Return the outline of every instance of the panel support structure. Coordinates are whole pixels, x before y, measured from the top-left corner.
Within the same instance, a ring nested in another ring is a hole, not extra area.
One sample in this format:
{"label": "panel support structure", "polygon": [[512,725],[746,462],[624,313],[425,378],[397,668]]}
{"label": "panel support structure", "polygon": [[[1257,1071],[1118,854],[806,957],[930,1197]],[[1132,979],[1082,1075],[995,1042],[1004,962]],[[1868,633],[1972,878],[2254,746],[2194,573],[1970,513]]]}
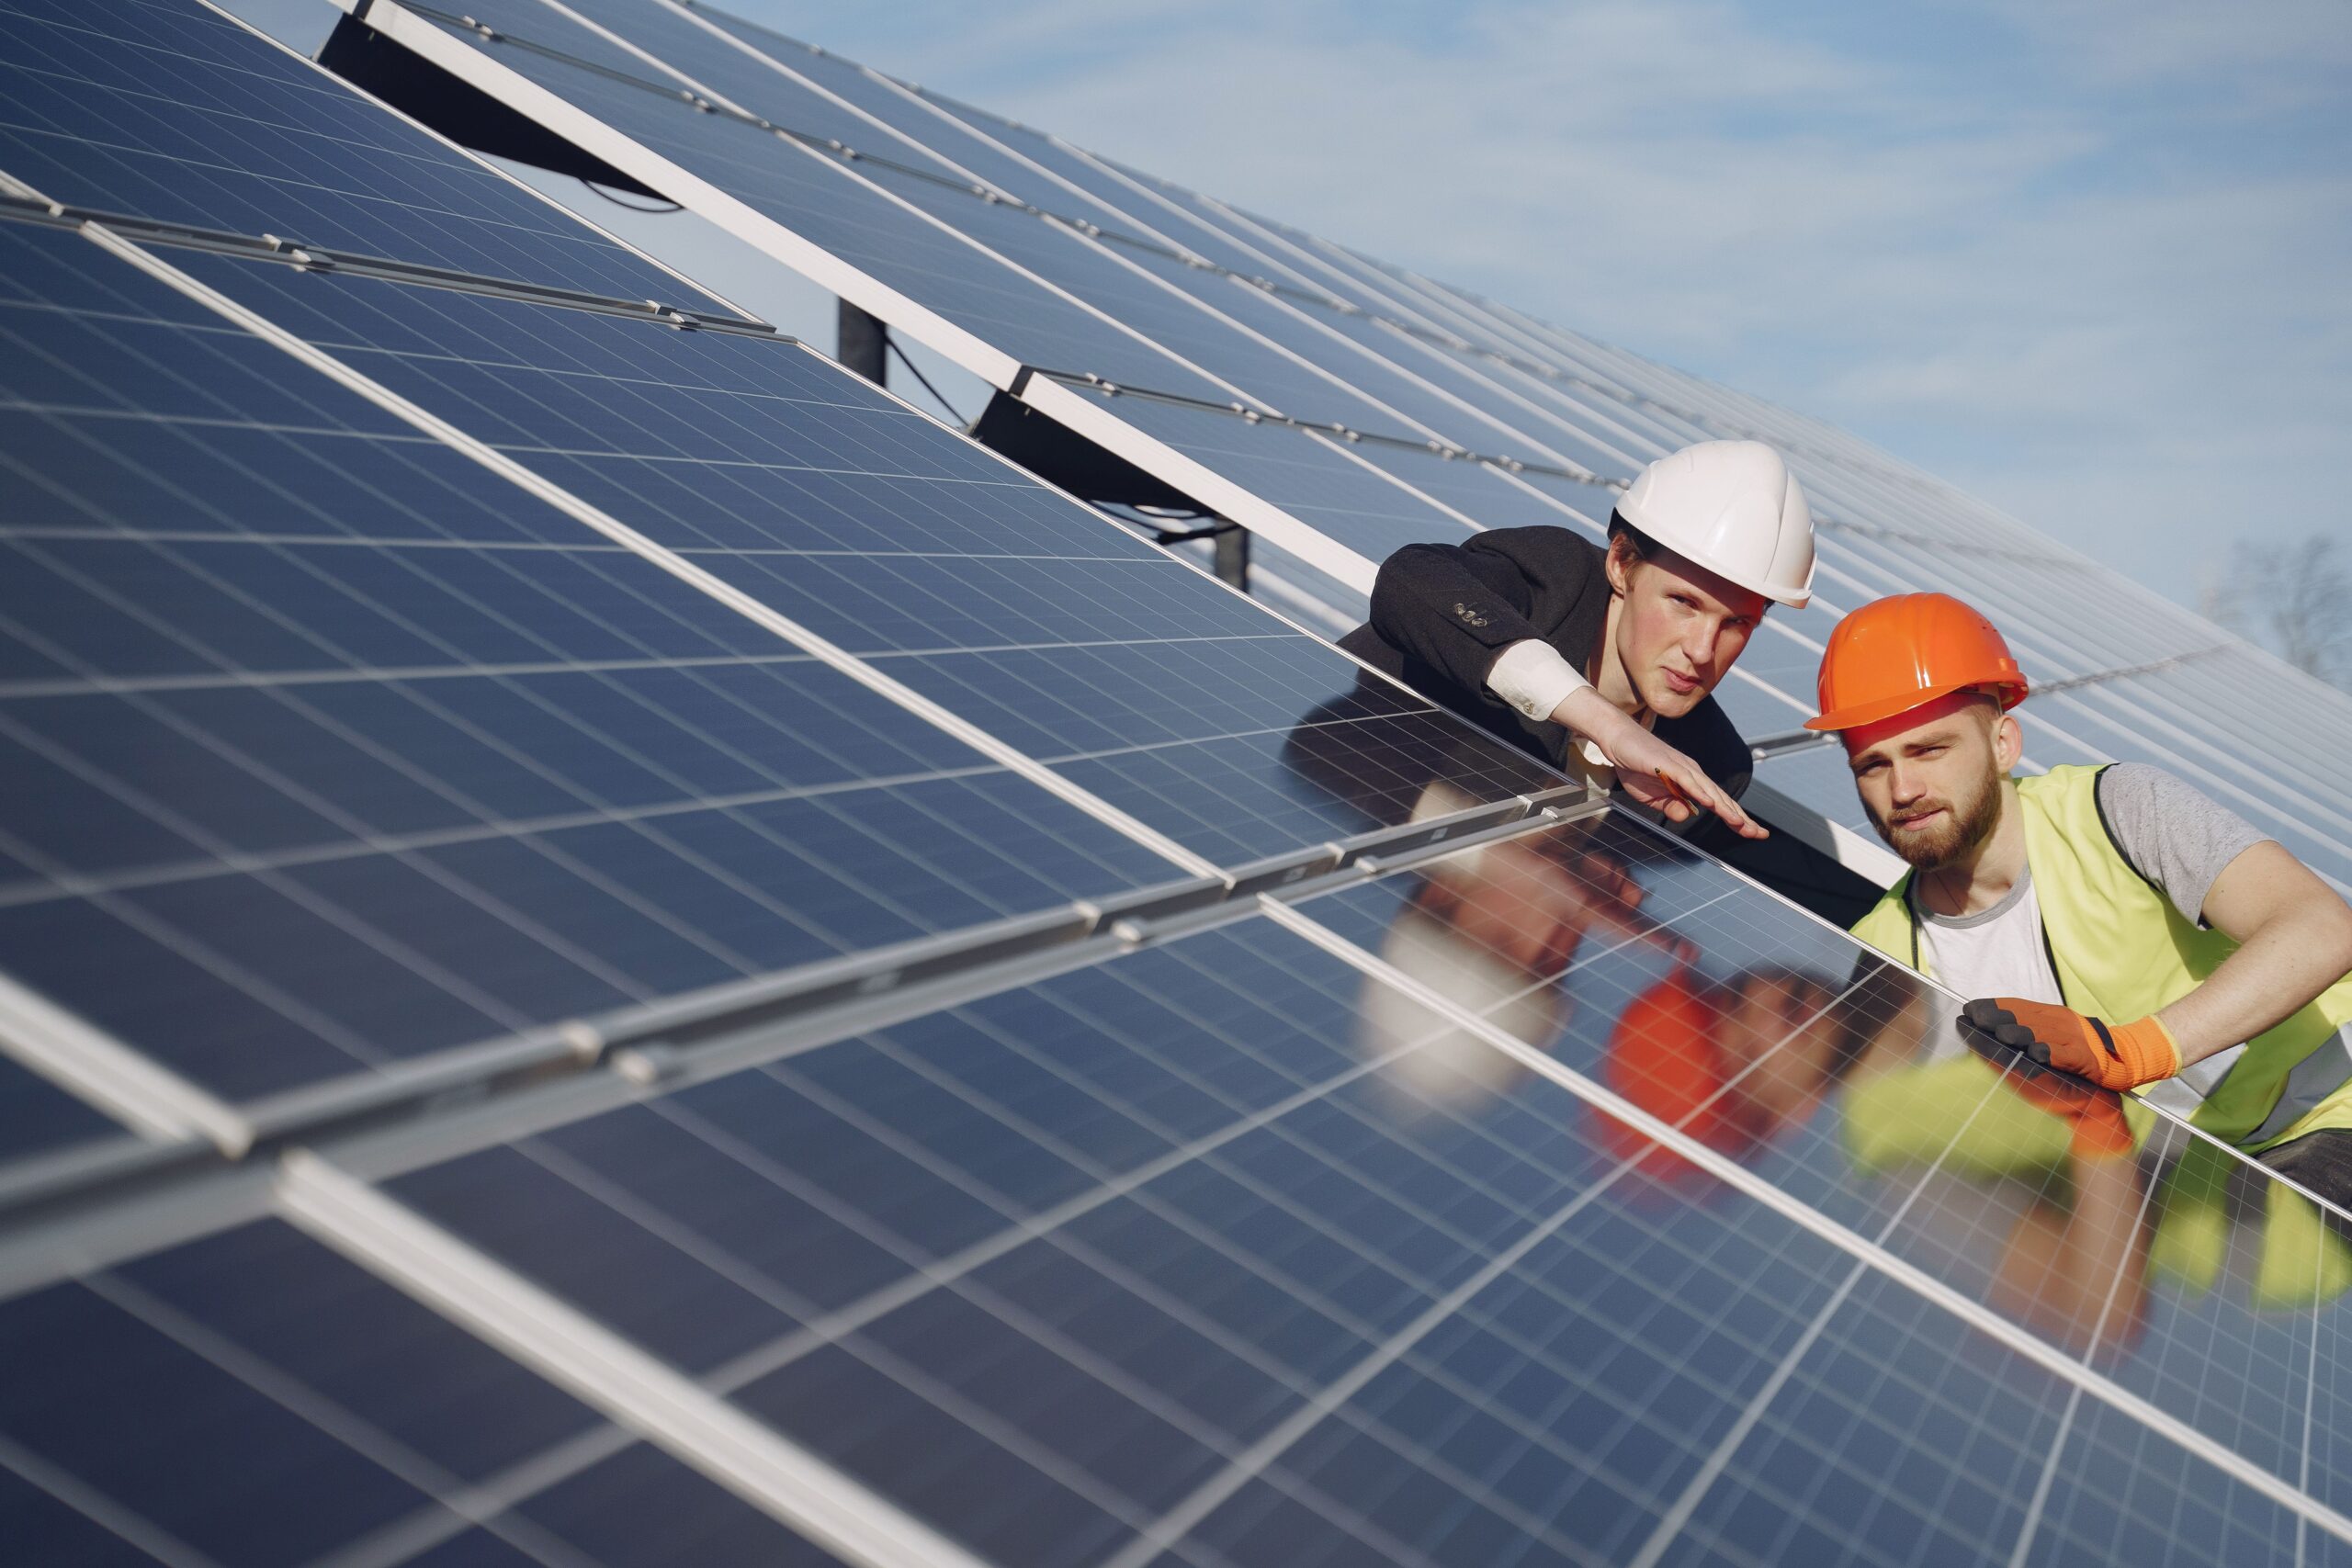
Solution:
{"label": "panel support structure", "polygon": [[1214,547],[1215,571],[1219,578],[1241,592],[1249,592],[1250,551],[1250,536],[1247,530],[1235,525],[1216,536]]}
{"label": "panel support structure", "polygon": [[887,386],[888,328],[882,320],[844,299],[838,299],[837,357],[843,367],[879,386]]}

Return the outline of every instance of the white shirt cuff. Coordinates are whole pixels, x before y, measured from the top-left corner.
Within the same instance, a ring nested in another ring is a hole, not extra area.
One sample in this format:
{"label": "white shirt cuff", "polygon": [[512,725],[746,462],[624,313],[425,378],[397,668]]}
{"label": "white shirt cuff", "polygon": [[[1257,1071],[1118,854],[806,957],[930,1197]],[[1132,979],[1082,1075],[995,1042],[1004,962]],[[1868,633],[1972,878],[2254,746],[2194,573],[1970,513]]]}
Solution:
{"label": "white shirt cuff", "polygon": [[1510,645],[1494,660],[1487,678],[1487,687],[1511,707],[1533,721],[1547,721],[1561,701],[1590,682],[1548,643],[1530,637]]}

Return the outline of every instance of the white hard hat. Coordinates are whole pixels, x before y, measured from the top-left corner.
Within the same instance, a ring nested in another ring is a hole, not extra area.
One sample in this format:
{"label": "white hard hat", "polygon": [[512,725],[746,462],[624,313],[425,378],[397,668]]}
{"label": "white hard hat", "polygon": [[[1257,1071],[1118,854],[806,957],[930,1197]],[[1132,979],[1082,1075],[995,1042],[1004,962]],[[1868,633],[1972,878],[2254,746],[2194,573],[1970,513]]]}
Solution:
{"label": "white hard hat", "polygon": [[1798,482],[1775,449],[1758,441],[1699,442],[1648,464],[1617,502],[1616,510],[1631,526],[1702,568],[1781,604],[1800,608],[1807,603],[1815,558],[1810,513]]}

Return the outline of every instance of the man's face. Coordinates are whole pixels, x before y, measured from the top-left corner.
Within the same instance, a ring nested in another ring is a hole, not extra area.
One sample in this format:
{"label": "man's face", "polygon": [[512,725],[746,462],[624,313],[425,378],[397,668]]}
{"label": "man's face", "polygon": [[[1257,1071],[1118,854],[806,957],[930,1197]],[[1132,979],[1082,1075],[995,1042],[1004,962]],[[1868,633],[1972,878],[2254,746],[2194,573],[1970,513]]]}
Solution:
{"label": "man's face", "polygon": [[1636,694],[1647,707],[1664,718],[1686,716],[1714,688],[1742,651],[1768,606],[1769,601],[1662,548],[1648,558],[1629,563],[1613,549],[1610,563],[1611,581],[1624,596],[1617,634],[1618,654]]}
{"label": "man's face", "polygon": [[1981,694],[1957,693],[1880,723],[1843,732],[1849,758],[1861,802],[1881,837],[1911,866],[1932,872],[1964,861],[1985,840],[1997,822],[2001,803],[2000,782],[2016,761],[2016,725],[2001,715],[1997,703]]}

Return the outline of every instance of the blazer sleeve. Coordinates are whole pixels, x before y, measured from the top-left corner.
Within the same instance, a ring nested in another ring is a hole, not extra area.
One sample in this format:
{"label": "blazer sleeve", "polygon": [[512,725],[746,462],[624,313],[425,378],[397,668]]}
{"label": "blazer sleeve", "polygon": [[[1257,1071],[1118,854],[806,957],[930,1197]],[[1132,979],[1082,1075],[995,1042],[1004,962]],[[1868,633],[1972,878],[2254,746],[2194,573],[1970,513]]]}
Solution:
{"label": "blazer sleeve", "polygon": [[1573,603],[1584,592],[1600,551],[1563,528],[1533,527],[1485,532],[1464,545],[1416,544],[1398,549],[1380,567],[1371,598],[1371,625],[1381,639],[1442,674],[1466,693],[1482,694],[1488,671],[1502,649],[1524,639],[1546,640],[1546,632],[1531,616],[1551,617],[1555,606]]}

